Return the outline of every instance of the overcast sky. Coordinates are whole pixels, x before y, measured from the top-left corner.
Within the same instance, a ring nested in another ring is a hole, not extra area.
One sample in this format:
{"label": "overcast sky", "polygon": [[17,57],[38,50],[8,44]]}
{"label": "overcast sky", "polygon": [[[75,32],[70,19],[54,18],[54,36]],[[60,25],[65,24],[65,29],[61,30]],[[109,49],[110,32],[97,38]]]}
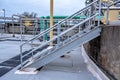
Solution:
{"label": "overcast sky", "polygon": [[[19,13],[20,14],[26,11],[27,12],[34,12],[38,14],[38,16],[48,16],[49,14],[49,9],[50,11],[49,6],[49,4],[50,0],[0,0],[0,10],[5,9],[6,11],[6,16],[12,16],[10,15]],[[79,10],[85,6],[84,3],[85,5],[85,0],[54,0],[54,15],[60,15],[58,16],[63,15],[69,15]],[[0,12],[0,16],[3,16],[3,14],[4,13]]]}

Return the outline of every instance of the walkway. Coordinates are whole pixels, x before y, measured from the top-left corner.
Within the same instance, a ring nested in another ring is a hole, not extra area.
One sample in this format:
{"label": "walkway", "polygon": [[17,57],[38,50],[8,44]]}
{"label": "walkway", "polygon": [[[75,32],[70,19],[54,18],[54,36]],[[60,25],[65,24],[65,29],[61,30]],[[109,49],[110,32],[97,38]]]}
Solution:
{"label": "walkway", "polygon": [[81,47],[80,47],[76,49],[71,51],[71,52],[66,54],[65,57],[57,59],[54,61],[43,67],[41,71],[40,71],[36,74],[15,74],[16,70],[17,72],[18,67],[15,68],[4,75],[0,78],[0,80],[103,80],[101,79],[100,78],[100,77],[91,66],[87,63],[82,54]]}

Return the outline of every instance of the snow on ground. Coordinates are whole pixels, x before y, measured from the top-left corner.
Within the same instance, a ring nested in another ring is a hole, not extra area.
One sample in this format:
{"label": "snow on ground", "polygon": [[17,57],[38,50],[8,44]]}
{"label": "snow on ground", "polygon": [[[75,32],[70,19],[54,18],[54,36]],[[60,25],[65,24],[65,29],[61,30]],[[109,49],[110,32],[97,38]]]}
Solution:
{"label": "snow on ground", "polygon": [[19,42],[13,41],[15,42],[7,41],[0,41],[0,56],[1,54],[0,58],[0,62],[2,62],[9,59],[10,58],[14,57],[14,56],[18,55],[20,50],[19,47],[21,43]]}
{"label": "snow on ground", "polygon": [[22,36],[19,34],[15,34],[15,37],[13,37],[13,34],[7,34],[5,33],[1,34],[0,32],[0,39],[10,39],[17,40],[21,40],[21,38],[24,40],[28,40],[32,38],[33,37],[35,36],[33,35],[22,35]]}
{"label": "snow on ground", "polygon": [[[1,35],[0,33],[0,41],[1,39],[0,44],[0,56],[1,54],[0,58],[0,62],[2,62],[9,59],[10,58],[11,58],[19,54],[20,54],[20,45],[26,41],[21,42],[21,40],[20,42],[21,36],[17,34],[16,35],[15,33],[16,37],[12,37],[12,34],[3,34]],[[34,36],[32,35],[24,35],[24,40],[28,40],[32,38]],[[25,45],[26,46],[22,48],[24,48],[24,50],[26,50],[32,46],[28,45]],[[40,41],[36,41],[34,42],[38,42]],[[20,41],[17,41],[18,40]]]}

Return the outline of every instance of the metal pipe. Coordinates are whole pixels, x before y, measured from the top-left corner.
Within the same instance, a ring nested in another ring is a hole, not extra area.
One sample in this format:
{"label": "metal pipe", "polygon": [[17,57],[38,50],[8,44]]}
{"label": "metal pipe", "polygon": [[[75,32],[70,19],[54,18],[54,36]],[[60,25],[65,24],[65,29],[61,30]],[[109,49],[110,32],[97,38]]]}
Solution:
{"label": "metal pipe", "polygon": [[[109,7],[109,10],[120,10],[120,7]],[[107,7],[103,7],[100,9],[104,10],[107,10]],[[99,9],[98,7],[97,9]]]}
{"label": "metal pipe", "polygon": [[[58,25],[57,31],[57,35],[59,35],[61,31],[60,32],[61,28],[61,25]],[[59,45],[60,41],[60,37],[58,37],[57,41],[57,45]]]}
{"label": "metal pipe", "polygon": [[[53,27],[53,0],[50,0],[50,28]],[[53,37],[53,30],[50,30],[50,41]],[[50,46],[53,46],[53,41],[51,41],[50,44]]]}
{"label": "metal pipe", "polygon": [[23,59],[22,50],[22,46],[20,46],[20,57],[21,69],[23,66]]}
{"label": "metal pipe", "polygon": [[2,11],[4,15],[3,14],[4,19],[3,17],[4,21],[3,20],[4,24],[2,26],[2,35],[5,31],[4,32],[5,26],[5,9],[2,9]]}
{"label": "metal pipe", "polygon": [[109,18],[108,20],[109,16],[109,10],[110,0],[108,0],[108,4],[107,7],[108,5],[107,9],[106,18],[106,23],[108,26],[109,22]]}
{"label": "metal pipe", "polygon": [[4,29],[6,29],[5,26],[6,28],[5,23],[5,19],[6,21],[5,16],[5,11],[6,13],[5,9],[3,9],[4,13]]}
{"label": "metal pipe", "polygon": [[22,21],[20,17],[20,30],[21,34],[20,32],[21,36],[21,44],[22,42]]}
{"label": "metal pipe", "polygon": [[99,0],[99,15],[98,22],[98,26],[100,26],[100,22],[101,18],[100,20],[101,12],[101,6],[102,2],[103,1]]}
{"label": "metal pipe", "polygon": [[[13,19],[10,17],[5,17],[5,18],[1,16],[0,15],[0,19],[4,19],[11,20]],[[14,18],[14,20],[19,20],[16,18]]]}
{"label": "metal pipe", "polygon": [[12,27],[13,37],[15,37],[15,30],[14,27],[15,29],[14,24],[14,18],[13,20],[14,16],[13,14],[12,16]]}

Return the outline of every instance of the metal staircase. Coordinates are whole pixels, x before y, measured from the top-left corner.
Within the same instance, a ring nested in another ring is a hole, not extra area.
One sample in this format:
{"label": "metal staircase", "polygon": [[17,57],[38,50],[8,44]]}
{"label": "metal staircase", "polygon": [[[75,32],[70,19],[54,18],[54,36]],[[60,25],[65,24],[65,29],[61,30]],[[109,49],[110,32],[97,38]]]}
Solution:
{"label": "metal staircase", "polygon": [[[35,70],[47,64],[52,61],[61,56],[67,52],[89,41],[95,38],[100,35],[101,30],[100,25],[100,18],[101,6],[101,2],[95,1],[94,1],[86,7],[77,12],[63,20],[54,25],[53,27],[46,30],[42,32],[38,35],[36,36],[32,39],[24,43],[20,46],[21,58],[21,65],[20,70],[25,70],[30,69]],[[57,30],[57,36],[55,36],[51,39],[48,41],[44,41],[44,39],[43,39],[45,34],[49,34],[51,30]],[[63,30],[63,31],[60,30],[62,25],[68,25],[68,23],[71,27],[68,28]],[[57,43],[52,46],[49,46],[49,45],[52,40],[52,42],[56,41]],[[79,21],[74,19],[76,18],[74,17],[79,17]],[[80,18],[81,15],[85,16],[84,18]],[[27,50],[23,48],[27,46]],[[95,8],[98,7],[99,5],[99,10]],[[40,40],[40,42],[37,42],[37,40]],[[70,35],[66,37],[69,33]],[[27,57],[30,59],[25,59]]]}

